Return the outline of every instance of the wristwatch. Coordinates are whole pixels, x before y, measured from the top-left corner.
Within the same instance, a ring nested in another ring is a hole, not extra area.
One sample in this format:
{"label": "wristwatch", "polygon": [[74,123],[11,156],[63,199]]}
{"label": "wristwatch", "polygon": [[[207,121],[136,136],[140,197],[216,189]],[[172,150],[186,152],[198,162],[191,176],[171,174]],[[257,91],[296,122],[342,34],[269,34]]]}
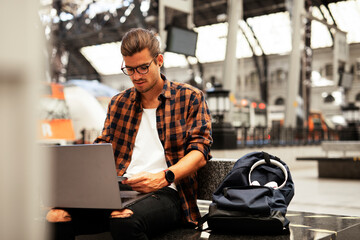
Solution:
{"label": "wristwatch", "polygon": [[165,174],[165,178],[169,184],[173,183],[175,179],[175,175],[170,169],[166,169],[165,171],[164,169]]}

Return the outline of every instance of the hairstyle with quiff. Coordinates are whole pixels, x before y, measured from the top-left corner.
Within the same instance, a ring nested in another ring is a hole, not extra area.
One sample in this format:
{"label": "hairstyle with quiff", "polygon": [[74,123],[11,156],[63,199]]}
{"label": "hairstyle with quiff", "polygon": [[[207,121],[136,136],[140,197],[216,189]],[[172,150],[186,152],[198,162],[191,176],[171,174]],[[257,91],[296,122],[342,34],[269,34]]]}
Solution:
{"label": "hairstyle with quiff", "polygon": [[122,40],[121,49],[121,54],[124,56],[132,56],[132,55],[141,51],[147,48],[149,51],[151,56],[155,58],[159,53],[160,55],[160,45],[159,40],[158,40],[153,32],[149,30],[140,28],[134,28],[130,30],[124,35],[124,36]]}

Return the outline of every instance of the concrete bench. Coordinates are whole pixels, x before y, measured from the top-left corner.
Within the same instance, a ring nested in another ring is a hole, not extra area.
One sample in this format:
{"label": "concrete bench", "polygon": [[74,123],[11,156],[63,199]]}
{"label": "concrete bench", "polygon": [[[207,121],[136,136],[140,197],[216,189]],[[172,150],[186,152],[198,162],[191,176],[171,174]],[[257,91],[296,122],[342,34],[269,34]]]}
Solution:
{"label": "concrete bench", "polygon": [[[267,236],[231,235],[221,235],[212,233],[205,231],[201,232],[194,229],[179,228],[165,233],[154,238],[154,240],[200,240],[211,239],[215,240],[255,239],[269,239],[273,240],[280,239],[337,239],[356,239],[360,232],[360,217],[341,216],[324,214],[319,215],[314,213],[293,211],[289,211],[286,216],[290,221],[290,235]],[[212,159],[206,166],[199,171],[199,182],[198,205],[202,215],[206,214],[212,198],[212,193],[217,187],[223,179],[232,168],[236,160],[234,159]],[[112,240],[110,233],[106,232],[101,234],[76,236],[76,240]]]}
{"label": "concrete bench", "polygon": [[360,141],[323,141],[321,144],[322,149],[325,151],[327,156],[329,156],[329,153],[332,152],[342,152],[344,158],[346,156],[348,152],[359,152],[360,150]]}
{"label": "concrete bench", "polygon": [[[321,144],[322,150],[325,151],[326,156],[297,157],[296,160],[307,161],[318,161],[318,177],[323,178],[339,178],[356,179],[360,179],[360,141],[323,141]],[[348,156],[349,154],[353,155],[353,156]],[[358,154],[354,156],[354,154]]]}

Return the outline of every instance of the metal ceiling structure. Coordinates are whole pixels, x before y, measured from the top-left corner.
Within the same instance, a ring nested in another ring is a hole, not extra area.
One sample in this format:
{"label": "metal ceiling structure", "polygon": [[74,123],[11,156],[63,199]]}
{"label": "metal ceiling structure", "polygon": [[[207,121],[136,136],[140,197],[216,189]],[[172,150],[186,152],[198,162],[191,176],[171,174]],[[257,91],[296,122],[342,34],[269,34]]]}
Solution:
{"label": "metal ceiling structure", "polygon": [[[143,0],[121,1],[128,3],[111,11],[101,13],[91,16],[88,11],[91,5],[101,1],[53,0],[52,4],[47,6],[56,10],[56,15],[60,17],[57,23],[51,23],[51,32],[53,44],[52,69],[52,81],[58,81],[58,76],[62,74],[65,79],[73,78],[92,79],[97,79],[101,80],[99,75],[96,71],[80,52],[81,47],[120,41],[127,30],[136,27],[143,27],[157,31],[158,27],[158,0]],[[194,27],[197,27],[219,23],[226,22],[228,0],[193,0],[194,6]],[[244,20],[250,18],[279,12],[283,12],[287,10],[287,0],[243,0],[243,14]],[[171,9],[167,9],[166,14],[166,25],[173,25],[181,27],[186,27],[187,18],[185,13]],[[339,0],[311,0],[312,6],[317,6],[324,5],[326,8],[330,3],[339,2]],[[66,71],[61,71],[56,63],[62,62],[61,57],[65,51],[68,55],[68,61],[66,61]],[[141,5],[143,1],[149,2],[149,8],[145,14],[141,9]],[[66,14],[72,16],[69,20],[61,20],[61,14]],[[80,10],[80,13],[75,12]]]}

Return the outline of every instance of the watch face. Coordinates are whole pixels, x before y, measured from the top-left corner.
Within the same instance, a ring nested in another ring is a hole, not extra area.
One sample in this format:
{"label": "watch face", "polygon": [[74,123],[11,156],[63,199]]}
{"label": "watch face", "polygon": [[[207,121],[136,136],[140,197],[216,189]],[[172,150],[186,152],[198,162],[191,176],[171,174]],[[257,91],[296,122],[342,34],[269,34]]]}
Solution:
{"label": "watch face", "polygon": [[165,172],[165,176],[166,180],[170,183],[173,183],[175,178],[175,177],[174,173],[170,170],[168,170]]}

